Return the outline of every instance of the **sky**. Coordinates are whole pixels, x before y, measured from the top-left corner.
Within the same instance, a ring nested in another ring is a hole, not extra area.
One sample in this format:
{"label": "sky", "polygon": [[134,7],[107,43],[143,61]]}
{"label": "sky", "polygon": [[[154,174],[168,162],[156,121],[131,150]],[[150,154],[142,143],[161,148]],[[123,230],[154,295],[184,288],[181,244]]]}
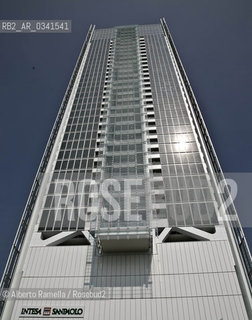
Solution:
{"label": "sky", "polygon": [[[244,193],[238,191],[240,211],[250,217],[249,205],[252,176],[252,110],[251,106],[252,96],[251,84],[252,30],[252,2],[248,0],[211,0],[134,0],[104,0],[100,1],[96,0],[0,0],[0,19],[40,19],[64,19],[72,21],[72,32],[68,34],[0,34],[0,169],[0,275],[2,273],[26,202],[48,138],[82,44],[90,24],[95,24],[97,28],[112,27],[118,25],[159,23],[160,17],[165,17],[200,107],[221,164],[223,171],[246,181]],[[252,248],[252,228],[245,228],[248,242]],[[247,222],[244,227],[252,227],[252,223]]]}

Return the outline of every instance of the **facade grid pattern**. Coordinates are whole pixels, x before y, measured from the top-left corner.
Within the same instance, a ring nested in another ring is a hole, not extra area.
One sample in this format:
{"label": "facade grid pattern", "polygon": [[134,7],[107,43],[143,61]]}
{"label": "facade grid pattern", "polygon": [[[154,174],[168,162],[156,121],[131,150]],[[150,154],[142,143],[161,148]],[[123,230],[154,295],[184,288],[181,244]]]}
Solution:
{"label": "facade grid pattern", "polygon": [[209,181],[210,174],[207,170],[195,131],[190,121],[190,116],[187,110],[185,100],[180,86],[175,71],[164,37],[161,35],[149,35],[145,36],[147,55],[149,58],[149,66],[155,113],[155,118],[160,155],[165,194],[166,211],[169,225],[183,226],[196,225],[206,225],[217,224],[217,220],[215,202],[216,202],[211,185]]}
{"label": "facade grid pattern", "polygon": [[[105,71],[109,45],[109,40],[104,39],[100,40],[92,40],[90,49],[73,104],[61,145],[50,186],[46,197],[39,229],[41,231],[75,230],[84,228],[84,216],[88,206],[89,192],[88,188],[84,189],[85,185],[80,185],[79,181],[92,178],[92,169],[94,164],[95,152],[101,110],[102,98],[102,94],[105,78]],[[68,208],[61,207],[57,197],[57,192],[67,199]],[[57,181],[62,185],[62,180],[66,180],[66,188],[61,191],[61,187],[57,187]],[[67,187],[67,181],[74,183],[74,188]],[[69,204],[74,196],[71,209],[69,209]],[[61,219],[57,219],[60,215]]]}

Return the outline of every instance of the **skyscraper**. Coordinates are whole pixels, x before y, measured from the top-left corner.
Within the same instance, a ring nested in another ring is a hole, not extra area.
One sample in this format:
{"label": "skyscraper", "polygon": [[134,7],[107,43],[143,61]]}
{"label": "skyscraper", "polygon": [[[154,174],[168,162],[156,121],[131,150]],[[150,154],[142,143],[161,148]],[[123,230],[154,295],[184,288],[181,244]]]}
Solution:
{"label": "skyscraper", "polygon": [[214,319],[251,319],[251,257],[233,204],[228,202],[229,192],[200,111],[165,21],[161,19],[160,24],[126,26],[104,29],[90,27],[61,106],[44,154],[22,218],[2,280],[1,287],[16,289],[22,298],[2,300],[3,319],[67,318],[74,319]]}

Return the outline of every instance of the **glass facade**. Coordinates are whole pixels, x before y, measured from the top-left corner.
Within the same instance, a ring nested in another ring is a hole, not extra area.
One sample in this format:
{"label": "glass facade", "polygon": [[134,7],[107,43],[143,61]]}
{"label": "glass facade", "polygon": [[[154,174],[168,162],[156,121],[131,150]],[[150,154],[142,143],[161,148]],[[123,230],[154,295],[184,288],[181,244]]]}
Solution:
{"label": "glass facade", "polygon": [[207,167],[202,148],[199,141],[198,136],[192,121],[185,95],[177,76],[175,68],[161,26],[154,26],[155,34],[151,32],[151,26],[140,26],[139,34],[144,36],[150,76],[155,117],[155,121],[162,172],[162,179],[158,182],[153,183],[154,191],[157,187],[164,190],[162,201],[166,204],[163,211],[161,216],[158,209],[155,217],[164,217],[168,219],[168,225],[173,226],[208,225],[217,224],[216,208],[215,203],[216,201],[211,184],[211,175]]}
{"label": "glass facade", "polygon": [[[145,145],[143,108],[141,98],[141,80],[140,75],[139,48],[137,33],[137,26],[117,28],[114,40],[111,40],[111,44],[108,65],[108,84],[105,91],[106,101],[104,108],[104,114],[106,111],[106,121],[102,127],[103,131],[102,136],[103,150],[103,155],[100,161],[102,182],[108,179],[116,179],[119,188],[116,190],[111,190],[111,196],[117,201],[119,210],[118,217],[113,215],[114,208],[104,199],[101,200],[99,211],[104,208],[109,216],[109,219],[100,219],[99,227],[111,227],[142,226],[147,225],[147,221],[146,210],[147,206],[146,191],[146,171],[145,160],[146,156],[144,152]],[[132,186],[134,190],[134,195],[139,197],[139,202],[129,209],[126,203],[125,194],[127,186],[127,181],[133,183],[135,179],[139,180],[141,184]]]}
{"label": "glass facade", "polygon": [[[92,179],[92,170],[94,165],[95,151],[97,141],[101,110],[103,88],[105,79],[106,65],[109,47],[109,39],[96,40],[92,39],[90,48],[73,103],[58,155],[53,174],[51,183],[48,190],[39,227],[39,231],[48,231],[69,230],[84,229],[85,222],[79,214],[84,212],[88,205],[89,193],[89,189],[84,184],[80,186],[79,181]],[[61,198],[67,198],[66,205],[62,205]],[[65,181],[64,186],[61,181]]]}
{"label": "glass facade", "polygon": [[[216,201],[211,183],[211,176],[207,169],[202,148],[192,121],[185,95],[177,77],[176,70],[160,24],[149,26],[129,26],[95,31],[65,130],[49,188],[45,199],[39,231],[83,230],[90,212],[95,211],[97,217],[92,216],[92,228],[139,226],[151,227],[212,225],[218,223],[216,213]],[[108,187],[117,207],[113,207],[103,196],[101,190],[103,182],[112,180],[117,180],[118,186]],[[127,204],[127,187],[139,199],[134,203]],[[96,202],[90,195],[93,189],[91,179],[98,185]],[[135,185],[131,180],[138,181]],[[117,210],[117,215],[111,214]],[[106,219],[102,218],[106,212]]]}

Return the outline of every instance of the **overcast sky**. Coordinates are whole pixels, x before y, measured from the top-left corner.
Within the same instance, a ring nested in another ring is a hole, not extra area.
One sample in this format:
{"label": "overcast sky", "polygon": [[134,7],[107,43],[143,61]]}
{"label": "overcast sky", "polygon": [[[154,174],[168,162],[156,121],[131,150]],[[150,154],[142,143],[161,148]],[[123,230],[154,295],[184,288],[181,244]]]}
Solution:
{"label": "overcast sky", "polygon": [[[112,27],[118,25],[159,23],[159,17],[165,17],[171,32],[204,117],[224,172],[252,172],[252,110],[251,106],[252,94],[251,86],[252,28],[252,2],[248,0],[195,1],[185,0],[124,0],[102,0],[42,0],[0,0],[0,19],[63,19],[72,20],[72,34],[0,34],[0,128],[1,132],[0,183],[0,204],[1,214],[0,237],[0,275],[3,270],[25,204],[54,121],[86,33],[90,24],[95,24],[97,28]],[[251,198],[251,175],[246,175],[247,198]],[[249,215],[249,207],[241,196],[244,207],[242,211]],[[247,229],[246,234],[251,245],[252,243],[252,229]]]}

